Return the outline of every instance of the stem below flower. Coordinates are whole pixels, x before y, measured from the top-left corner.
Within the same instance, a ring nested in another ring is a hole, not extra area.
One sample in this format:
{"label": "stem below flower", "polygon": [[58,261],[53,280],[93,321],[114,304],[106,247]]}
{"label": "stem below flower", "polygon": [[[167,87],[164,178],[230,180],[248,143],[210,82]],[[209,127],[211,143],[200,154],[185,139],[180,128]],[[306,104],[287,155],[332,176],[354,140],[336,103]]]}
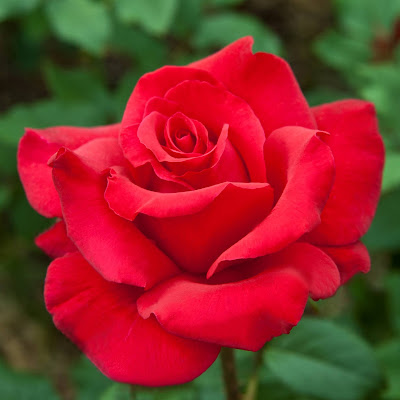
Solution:
{"label": "stem below flower", "polygon": [[225,385],[226,397],[227,400],[240,400],[241,396],[239,389],[239,387],[235,362],[234,353],[233,349],[229,348],[223,347],[221,351],[221,358],[223,373],[224,381]]}

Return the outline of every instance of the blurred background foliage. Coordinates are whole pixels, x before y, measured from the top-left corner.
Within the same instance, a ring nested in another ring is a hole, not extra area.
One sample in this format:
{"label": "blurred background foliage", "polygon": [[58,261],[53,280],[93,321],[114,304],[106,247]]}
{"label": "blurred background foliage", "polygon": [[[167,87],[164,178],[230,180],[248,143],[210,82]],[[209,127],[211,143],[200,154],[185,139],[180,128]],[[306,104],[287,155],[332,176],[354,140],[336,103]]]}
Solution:
{"label": "blurred background foliage", "polygon": [[[19,183],[16,168],[16,149],[24,127],[39,128],[54,125],[98,125],[120,121],[126,101],[138,78],[144,73],[166,64],[184,64],[204,56],[242,36],[251,35],[255,38],[255,50],[270,52],[283,56],[290,62],[311,105],[351,97],[363,98],[375,102],[387,151],[382,197],[374,223],[364,239],[372,254],[372,270],[368,275],[355,277],[331,299],[309,304],[306,311],[307,317],[289,335],[275,339],[268,344],[263,358],[241,351],[236,351],[241,385],[252,382],[246,392],[249,396],[257,382],[258,399],[279,400],[314,400],[400,399],[400,37],[400,0],[29,0],[0,0],[0,220],[0,398],[6,400],[51,399],[76,400],[123,400],[129,398],[129,387],[108,381],[53,327],[42,300],[43,285],[48,259],[32,244],[35,236],[49,223],[30,209]],[[137,388],[137,400],[167,399],[210,400],[224,398],[218,363],[192,383],[180,387],[148,390]]]}

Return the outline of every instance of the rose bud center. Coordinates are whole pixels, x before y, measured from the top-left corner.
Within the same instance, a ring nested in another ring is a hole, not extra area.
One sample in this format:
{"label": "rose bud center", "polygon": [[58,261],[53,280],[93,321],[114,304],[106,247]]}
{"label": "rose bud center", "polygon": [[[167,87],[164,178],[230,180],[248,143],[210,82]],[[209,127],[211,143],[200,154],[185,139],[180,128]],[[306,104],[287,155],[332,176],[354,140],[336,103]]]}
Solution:
{"label": "rose bud center", "polygon": [[189,153],[193,152],[195,146],[197,141],[195,135],[189,130],[184,128],[180,128],[175,132],[174,137],[174,142],[175,144],[182,152]]}
{"label": "rose bud center", "polygon": [[165,142],[167,147],[175,152],[178,152],[188,154],[204,154],[208,149],[209,139],[207,129],[199,122],[188,117],[184,114],[180,112],[177,112],[168,119],[165,126],[164,135]]}

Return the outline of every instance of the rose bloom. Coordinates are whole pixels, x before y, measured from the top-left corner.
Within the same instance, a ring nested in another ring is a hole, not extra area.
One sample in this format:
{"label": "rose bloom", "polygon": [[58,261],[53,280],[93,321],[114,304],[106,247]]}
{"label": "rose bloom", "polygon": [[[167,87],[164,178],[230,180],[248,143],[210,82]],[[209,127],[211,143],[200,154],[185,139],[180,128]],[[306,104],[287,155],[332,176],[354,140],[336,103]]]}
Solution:
{"label": "rose bloom", "polygon": [[45,284],[45,302],[57,328],[73,341],[104,374],[117,381],[152,386],[178,384],[192,380],[206,370],[215,360],[222,346],[257,351],[272,338],[288,332],[300,321],[309,295],[315,300],[328,297],[357,272],[367,272],[370,266],[368,252],[359,239],[367,230],[374,215],[380,191],[384,152],[373,104],[358,100],[345,100],[310,108],[305,99],[288,64],[279,57],[264,53],[252,53],[252,38],[246,36],[213,55],[185,67],[167,66],[142,76],[134,89],[120,124],[92,128],[60,127],[27,130],[19,145],[18,168],[28,200],[36,211],[48,218],[58,218],[52,228],[37,237],[36,244],[54,259],[49,267]]}

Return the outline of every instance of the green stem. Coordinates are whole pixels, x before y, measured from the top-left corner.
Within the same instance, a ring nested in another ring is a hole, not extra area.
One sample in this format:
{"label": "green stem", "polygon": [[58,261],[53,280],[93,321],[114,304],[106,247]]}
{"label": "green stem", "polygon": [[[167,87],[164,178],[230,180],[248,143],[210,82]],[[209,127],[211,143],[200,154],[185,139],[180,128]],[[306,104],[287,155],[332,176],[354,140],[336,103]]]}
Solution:
{"label": "green stem", "polygon": [[257,396],[257,392],[259,383],[259,370],[262,364],[263,356],[263,350],[265,349],[261,349],[255,354],[254,371],[248,382],[247,388],[242,400],[255,400]]}
{"label": "green stem", "polygon": [[226,399],[229,400],[240,400],[241,398],[237,376],[237,374],[233,349],[223,347],[221,351],[221,359],[223,372],[223,376],[225,385]]}

